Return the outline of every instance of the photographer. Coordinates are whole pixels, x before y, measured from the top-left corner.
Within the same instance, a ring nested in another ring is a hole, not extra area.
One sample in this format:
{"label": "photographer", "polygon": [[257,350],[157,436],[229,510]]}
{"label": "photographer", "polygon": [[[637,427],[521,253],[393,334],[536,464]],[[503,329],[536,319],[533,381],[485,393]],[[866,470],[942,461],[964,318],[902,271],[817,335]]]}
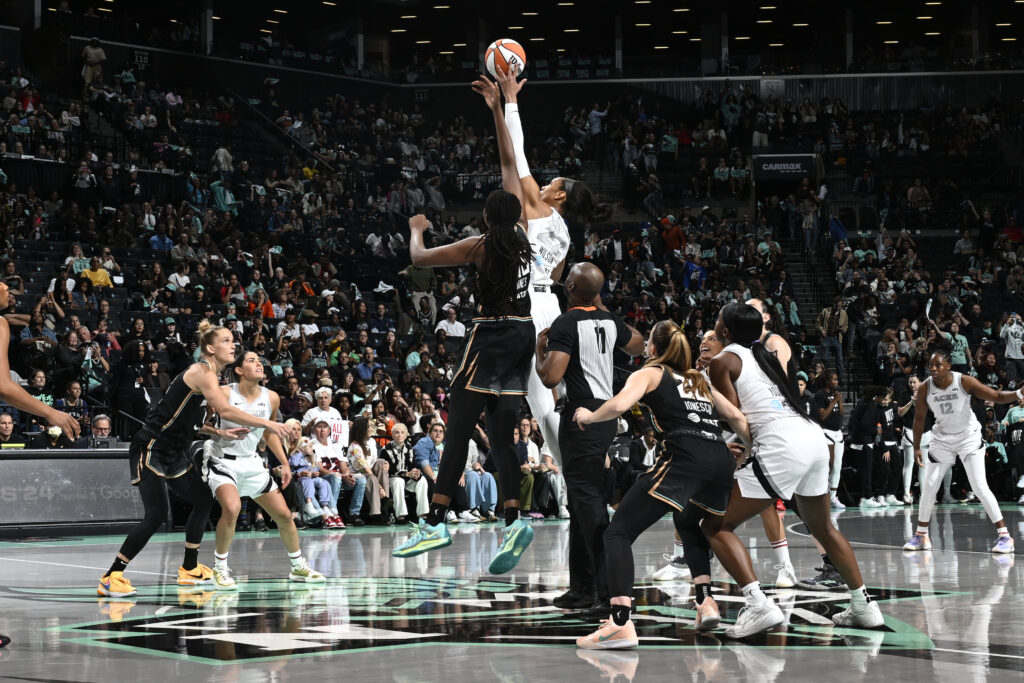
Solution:
{"label": "photographer", "polygon": [[1001,327],[999,334],[1000,339],[1005,345],[1006,370],[1010,380],[1017,383],[1024,378],[1024,324],[1017,312],[1010,312],[1008,316],[1000,321]]}

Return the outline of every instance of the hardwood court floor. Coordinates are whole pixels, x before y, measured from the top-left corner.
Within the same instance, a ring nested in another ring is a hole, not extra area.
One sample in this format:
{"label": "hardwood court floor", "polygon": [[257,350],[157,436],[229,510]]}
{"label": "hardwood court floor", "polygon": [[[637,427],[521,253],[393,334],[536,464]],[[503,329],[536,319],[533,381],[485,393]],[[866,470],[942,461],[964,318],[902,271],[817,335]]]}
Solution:
{"label": "hardwood court floor", "polygon": [[[845,607],[845,594],[771,589],[775,574],[770,548],[756,519],[741,530],[762,582],[790,616],[787,630],[740,642],[727,640],[720,632],[698,637],[692,629],[692,598],[687,581],[660,583],[650,580],[671,545],[671,521],[666,517],[636,543],[638,650],[630,652],[581,652],[572,641],[594,627],[549,603],[567,587],[567,522],[536,523],[536,537],[514,574],[493,577],[485,571],[501,532],[499,525],[454,526],[453,547],[403,561],[389,557],[405,528],[302,532],[303,551],[329,579],[325,586],[312,588],[286,581],[287,561],[275,532],[238,534],[229,561],[241,585],[237,592],[182,588],[174,583],[183,545],[181,534],[157,535],[129,570],[140,595],[124,601],[96,597],[96,582],[120,545],[121,537],[45,538],[0,542],[0,632],[13,636],[13,644],[0,651],[0,680],[43,681],[396,681],[587,681],[722,680],[933,681],[1022,680],[1024,657],[1020,635],[1024,617],[1024,563],[1015,567],[1016,556],[992,556],[994,533],[980,506],[939,506],[933,525],[933,552],[906,554],[899,548],[913,529],[914,516],[909,508],[844,511],[837,524],[854,543],[866,581],[886,616],[886,626],[876,631],[834,628],[828,617]],[[818,558],[797,517],[788,514],[791,554],[799,576],[812,574]],[[734,584],[715,566],[716,594],[726,622],[733,621],[741,602]],[[1024,517],[1016,506],[1007,506],[1006,521],[1019,546],[1024,547]],[[212,533],[202,548],[202,561],[212,564]]]}

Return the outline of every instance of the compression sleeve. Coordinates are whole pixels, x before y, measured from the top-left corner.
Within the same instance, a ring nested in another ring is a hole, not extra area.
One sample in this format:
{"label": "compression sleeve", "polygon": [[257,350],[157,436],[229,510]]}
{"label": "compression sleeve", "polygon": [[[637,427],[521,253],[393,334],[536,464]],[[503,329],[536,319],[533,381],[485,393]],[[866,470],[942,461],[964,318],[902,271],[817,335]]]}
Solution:
{"label": "compression sleeve", "polygon": [[528,162],[525,153],[524,140],[524,135],[518,111],[518,105],[515,103],[505,103],[505,122],[511,136],[517,170],[520,178],[523,178],[531,175]]}

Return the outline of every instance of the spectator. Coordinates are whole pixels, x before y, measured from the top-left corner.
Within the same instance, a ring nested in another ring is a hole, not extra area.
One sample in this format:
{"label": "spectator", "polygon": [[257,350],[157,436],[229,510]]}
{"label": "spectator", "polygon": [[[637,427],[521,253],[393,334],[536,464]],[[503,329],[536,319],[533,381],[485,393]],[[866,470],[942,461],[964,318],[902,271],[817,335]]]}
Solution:
{"label": "spectator", "polygon": [[[90,266],[80,273],[91,281],[93,287],[101,289],[114,286],[108,271],[103,266],[100,257],[92,257],[90,260]],[[108,256],[110,251],[107,251]]]}
{"label": "spectator", "polygon": [[89,409],[82,398],[82,388],[79,381],[74,380],[67,383],[64,395],[63,397],[55,401],[54,407],[59,410],[70,415],[76,419],[80,425],[82,434],[88,436],[90,423],[91,422]]}
{"label": "spectator", "polygon": [[446,316],[444,320],[439,321],[435,327],[435,331],[444,331],[450,337],[460,339],[464,337],[466,332],[465,325],[457,319],[458,312],[456,307],[449,304],[444,307]]}
{"label": "spectator", "polygon": [[15,429],[15,424],[13,416],[9,413],[0,413],[0,445],[7,447],[23,447],[29,442],[25,436]]}
{"label": "spectator", "polygon": [[[397,523],[401,524],[426,515],[429,510],[429,503],[427,479],[416,465],[413,449],[409,442],[409,431],[405,424],[399,422],[392,427],[391,440],[382,451],[381,456],[389,465],[391,493]],[[415,513],[410,515],[405,498],[407,491],[415,495]]]}
{"label": "spectator", "polygon": [[311,433],[317,419],[325,419],[331,427],[331,442],[336,443],[342,443],[348,439],[348,426],[347,421],[343,421],[341,416],[337,409],[331,406],[333,395],[332,390],[328,387],[320,387],[313,393],[317,404],[305,412],[301,422],[303,429],[306,433]]}
{"label": "spectator", "polygon": [[[366,490],[365,495],[369,505],[371,523],[379,525],[391,523],[382,516],[382,503],[390,499],[391,489],[389,474],[389,464],[387,460],[378,458],[376,444],[370,436],[369,418],[359,417],[352,422],[351,441],[347,451],[347,457],[351,470],[364,478]],[[357,525],[358,511],[353,511],[353,523]]]}
{"label": "spectator", "polygon": [[843,340],[849,326],[849,320],[846,312],[842,307],[842,297],[835,296],[832,307],[823,309],[817,318],[816,326],[821,338],[821,351],[823,359],[827,363],[835,354],[837,375],[840,381],[843,381],[845,371],[843,361]]}
{"label": "spectator", "polygon": [[70,448],[74,447],[73,442],[65,435],[60,427],[56,426],[49,426],[43,431],[33,437],[29,444],[29,448],[34,449],[47,449]]}

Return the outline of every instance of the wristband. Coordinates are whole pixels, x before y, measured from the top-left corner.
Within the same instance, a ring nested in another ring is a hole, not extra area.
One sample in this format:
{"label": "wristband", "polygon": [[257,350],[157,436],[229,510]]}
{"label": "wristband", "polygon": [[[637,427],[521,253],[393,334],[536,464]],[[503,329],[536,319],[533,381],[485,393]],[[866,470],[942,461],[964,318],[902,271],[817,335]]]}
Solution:
{"label": "wristband", "polygon": [[1018,399],[1019,400],[1023,398],[1024,398],[1024,388],[1018,388],[1015,393]]}

